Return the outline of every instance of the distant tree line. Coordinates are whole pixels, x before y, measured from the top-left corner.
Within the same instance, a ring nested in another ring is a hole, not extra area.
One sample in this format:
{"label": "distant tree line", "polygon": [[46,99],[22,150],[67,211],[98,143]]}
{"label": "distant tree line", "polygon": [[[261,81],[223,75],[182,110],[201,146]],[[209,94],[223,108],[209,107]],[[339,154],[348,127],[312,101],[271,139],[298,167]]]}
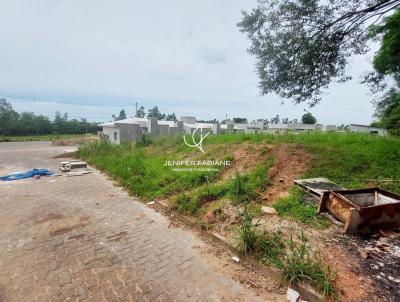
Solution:
{"label": "distant tree line", "polygon": [[[159,119],[158,120],[175,121],[176,123],[177,119],[175,113],[169,114],[161,113],[161,112],[158,107],[159,106],[154,106],[153,108],[149,109],[147,114],[146,115],[145,108],[146,107],[141,106],[137,111],[134,116],[140,118],[145,118],[146,116],[149,118],[153,117],[157,117]],[[113,119],[116,120],[120,120],[127,119],[127,117],[126,113],[124,109],[122,109],[119,114],[118,116],[114,115],[112,115]]]}
{"label": "distant tree line", "polygon": [[89,122],[85,119],[69,119],[67,112],[63,114],[57,111],[54,119],[52,122],[47,116],[41,115],[37,115],[32,112],[27,112],[19,113],[15,111],[10,103],[6,99],[2,98],[0,101],[0,135],[34,135],[53,134],[75,134],[94,133],[100,129],[97,125],[97,123]]}

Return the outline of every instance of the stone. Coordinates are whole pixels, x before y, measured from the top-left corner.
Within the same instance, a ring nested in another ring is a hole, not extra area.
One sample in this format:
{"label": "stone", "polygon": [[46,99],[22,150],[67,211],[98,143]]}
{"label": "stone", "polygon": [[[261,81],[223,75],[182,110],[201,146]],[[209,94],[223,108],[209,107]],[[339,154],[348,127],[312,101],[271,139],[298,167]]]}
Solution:
{"label": "stone", "polygon": [[263,214],[273,215],[277,215],[277,212],[273,207],[263,206],[262,205],[261,210]]}

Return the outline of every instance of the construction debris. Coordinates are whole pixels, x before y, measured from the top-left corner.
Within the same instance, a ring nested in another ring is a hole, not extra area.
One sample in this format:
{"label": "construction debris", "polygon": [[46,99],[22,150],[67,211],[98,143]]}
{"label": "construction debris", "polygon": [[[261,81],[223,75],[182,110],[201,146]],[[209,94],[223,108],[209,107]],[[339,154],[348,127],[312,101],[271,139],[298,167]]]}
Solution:
{"label": "construction debris", "polygon": [[70,177],[71,176],[80,176],[91,173],[93,172],[87,168],[87,163],[82,161],[76,160],[72,160],[70,161],[63,161],[59,163],[59,169],[66,174],[63,175]]}
{"label": "construction debris", "polygon": [[319,197],[321,196],[323,192],[334,190],[339,190],[344,189],[344,188],[332,182],[325,178],[312,178],[308,179],[294,180],[295,184],[304,189],[310,193]]}
{"label": "construction debris", "polygon": [[87,170],[87,163],[82,161],[76,160],[72,160],[70,161],[63,161],[59,163],[59,169],[63,172],[68,172],[72,170],[80,169],[83,170]]}
{"label": "construction debris", "polygon": [[240,261],[240,258],[237,256],[233,256],[235,257],[230,258],[237,263],[241,262]]}
{"label": "construction debris", "polygon": [[89,170],[84,170],[86,171],[73,171],[65,173],[65,176],[69,177],[74,176],[80,176],[91,173],[93,172]]}
{"label": "construction debris", "polygon": [[302,299],[300,294],[298,292],[291,288],[288,288],[287,293],[287,300],[290,302],[307,302]]}

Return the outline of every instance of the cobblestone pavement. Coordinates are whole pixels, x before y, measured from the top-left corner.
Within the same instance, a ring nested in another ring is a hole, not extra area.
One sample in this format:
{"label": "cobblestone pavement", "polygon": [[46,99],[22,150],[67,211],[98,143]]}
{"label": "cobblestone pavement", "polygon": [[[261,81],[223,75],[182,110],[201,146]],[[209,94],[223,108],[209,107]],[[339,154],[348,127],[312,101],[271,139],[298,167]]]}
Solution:
{"label": "cobblestone pavement", "polygon": [[[188,301],[284,301],[282,294],[272,292],[269,296],[258,296],[250,289],[244,286],[229,274],[224,273],[223,267],[205,260],[203,254],[196,252],[196,248],[206,244],[190,231],[169,226],[168,219],[129,196],[110,182],[103,174],[95,173],[78,177],[48,177],[0,183],[0,301]],[[48,142],[31,143],[0,143],[0,175],[13,169],[47,168],[56,169],[58,160],[49,158],[66,148],[49,146]]]}

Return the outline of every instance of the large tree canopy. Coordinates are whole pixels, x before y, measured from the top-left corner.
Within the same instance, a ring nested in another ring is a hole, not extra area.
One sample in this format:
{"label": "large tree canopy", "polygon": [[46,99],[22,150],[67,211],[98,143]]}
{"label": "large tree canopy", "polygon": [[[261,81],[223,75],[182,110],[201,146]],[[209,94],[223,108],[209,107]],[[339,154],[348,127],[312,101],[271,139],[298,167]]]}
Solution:
{"label": "large tree canopy", "polygon": [[366,42],[369,37],[368,27],[380,21],[385,14],[399,7],[400,0],[258,0],[258,7],[248,12],[243,12],[243,19],[238,25],[243,33],[247,33],[252,44],[248,51],[255,56],[260,89],[262,94],[273,92],[284,98],[293,99],[296,103],[307,102],[311,105],[318,103],[323,89],[328,87],[332,80],[345,81],[351,78],[344,73],[347,61],[352,53],[358,54],[365,53],[368,49]]}
{"label": "large tree canopy", "polygon": [[[381,39],[381,46],[374,57],[373,64],[375,72],[370,78],[372,83],[376,89],[385,89],[389,82],[392,87],[384,94],[383,98],[376,100],[376,115],[379,119],[380,125],[388,129],[392,134],[400,135],[400,10],[397,10],[394,14],[386,18],[382,24],[378,26],[372,26],[370,29],[370,35],[375,38]],[[395,81],[384,81],[388,78]]]}

